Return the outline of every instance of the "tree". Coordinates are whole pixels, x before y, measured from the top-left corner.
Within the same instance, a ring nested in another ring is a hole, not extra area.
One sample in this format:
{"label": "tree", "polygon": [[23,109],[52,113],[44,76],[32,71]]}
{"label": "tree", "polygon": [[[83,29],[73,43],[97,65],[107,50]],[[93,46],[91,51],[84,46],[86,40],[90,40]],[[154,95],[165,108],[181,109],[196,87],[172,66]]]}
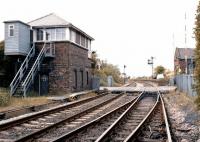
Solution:
{"label": "tree", "polygon": [[11,58],[7,57],[9,56],[4,56],[4,41],[0,41],[0,86],[7,87],[8,87],[8,86],[11,81],[13,77],[13,73],[12,64]]}
{"label": "tree", "polygon": [[197,8],[196,20],[195,25],[196,25],[195,30],[196,47],[195,50],[195,69],[194,74],[196,83],[195,86],[196,91],[198,96],[197,97],[196,101],[198,106],[200,107],[200,1]]}
{"label": "tree", "polygon": [[164,67],[160,65],[161,66],[157,66],[155,69],[155,73],[158,75],[159,74],[163,74],[165,72],[165,68]]}
{"label": "tree", "polygon": [[[107,78],[108,76],[112,76],[113,78],[114,83],[119,84],[121,84],[123,82],[123,78],[121,77],[121,73],[118,67],[118,66],[108,63],[106,62],[108,61],[102,60],[101,60],[98,58],[96,53],[94,53],[92,54],[93,70],[93,75],[98,76],[100,79],[100,85],[105,86],[107,85]],[[99,69],[98,64],[100,64],[100,68]]]}
{"label": "tree", "polygon": [[2,59],[4,55],[4,41],[0,41],[0,60],[4,60]]}
{"label": "tree", "polygon": [[118,67],[118,66],[103,62],[102,63],[100,71],[99,69],[95,69],[95,70],[94,74],[99,77],[100,77],[100,83],[102,84],[99,84],[104,86],[107,85],[107,78],[108,76],[112,76],[113,77],[114,83],[118,83],[119,84],[123,82],[123,80],[120,75],[121,75],[121,73]]}
{"label": "tree", "polygon": [[0,70],[4,69],[3,68],[4,60],[4,41],[0,41],[0,68],[1,66]]}

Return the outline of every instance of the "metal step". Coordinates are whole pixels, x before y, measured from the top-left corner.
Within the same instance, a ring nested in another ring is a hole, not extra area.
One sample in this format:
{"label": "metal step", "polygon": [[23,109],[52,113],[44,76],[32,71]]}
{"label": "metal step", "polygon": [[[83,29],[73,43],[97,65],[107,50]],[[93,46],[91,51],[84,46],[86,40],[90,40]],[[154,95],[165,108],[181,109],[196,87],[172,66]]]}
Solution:
{"label": "metal step", "polygon": [[[34,80],[29,80],[33,78],[30,76],[35,76],[38,71],[39,71],[38,66],[40,66],[45,56],[47,50],[46,43],[44,43],[43,47],[40,51],[36,50],[34,44],[21,66],[20,69],[16,75],[16,76],[12,82],[10,86],[11,88],[11,95],[16,94],[21,95],[22,93],[25,97],[27,91],[30,86],[32,81]],[[28,66],[25,65],[29,64],[28,65]],[[49,48],[51,48],[50,46]],[[33,52],[34,50],[34,54]],[[55,50],[54,51],[55,53]],[[30,58],[27,58],[28,57]],[[29,74],[30,73],[32,74]],[[15,89],[12,89],[13,88]]]}

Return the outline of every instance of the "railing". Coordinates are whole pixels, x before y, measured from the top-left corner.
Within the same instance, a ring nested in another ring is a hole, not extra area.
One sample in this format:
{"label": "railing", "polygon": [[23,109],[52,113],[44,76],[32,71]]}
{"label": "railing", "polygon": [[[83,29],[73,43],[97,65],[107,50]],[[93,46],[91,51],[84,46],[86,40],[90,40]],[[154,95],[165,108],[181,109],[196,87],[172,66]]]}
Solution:
{"label": "railing", "polygon": [[45,56],[46,50],[47,52],[46,43],[44,43],[43,47],[38,56],[36,60],[31,69],[22,85],[24,94],[23,95],[25,98],[26,96],[26,94],[28,89],[30,85],[30,84],[34,82],[34,78],[37,72],[38,72],[42,61]]}
{"label": "railing", "polygon": [[51,41],[49,44],[50,45],[45,48],[47,48],[45,52],[45,57],[54,57],[55,55],[55,43],[54,45]]}
{"label": "railing", "polygon": [[33,42],[33,45],[25,59],[22,64],[20,68],[14,78],[10,85],[10,95],[13,95],[17,88],[27,69],[28,67],[29,62],[31,58],[35,55],[35,45]]}

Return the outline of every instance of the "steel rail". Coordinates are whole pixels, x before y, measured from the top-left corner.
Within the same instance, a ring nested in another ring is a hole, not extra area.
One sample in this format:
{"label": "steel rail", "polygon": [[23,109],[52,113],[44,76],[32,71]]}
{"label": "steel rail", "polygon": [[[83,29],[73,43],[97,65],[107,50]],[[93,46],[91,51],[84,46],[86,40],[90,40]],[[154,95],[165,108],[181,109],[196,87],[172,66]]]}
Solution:
{"label": "steel rail", "polygon": [[131,111],[132,108],[137,104],[139,100],[142,96],[144,93],[145,92],[141,93],[140,95],[132,104],[118,119],[103,133],[95,142],[99,142],[103,141],[103,138],[104,140],[107,136],[114,128],[120,121],[121,119],[125,117],[126,114],[130,111]]}
{"label": "steel rail", "polygon": [[137,138],[134,136],[136,136],[138,131],[145,122],[149,117],[158,105],[159,104],[160,96],[158,93],[157,99],[154,105],[145,117],[139,124],[129,135],[124,141],[124,142],[128,142],[132,141],[133,138]]}
{"label": "steel rail", "polygon": [[97,96],[84,99],[82,99],[78,101],[73,102],[69,104],[63,105],[59,107],[54,107],[56,108],[49,109],[35,113],[31,115],[10,121],[6,121],[5,123],[0,124],[0,131],[7,129],[12,127],[26,122],[40,117],[49,114],[60,111],[62,110],[71,108],[88,102],[96,99],[102,97],[108,93],[104,93],[102,94]]}
{"label": "steel rail", "polygon": [[159,91],[161,101],[162,105],[162,108],[165,122],[167,134],[168,140],[168,142],[172,142],[171,132],[170,131],[170,126],[169,128],[170,125],[169,124],[167,115],[164,102],[161,94],[160,93]]}
{"label": "steel rail", "polygon": [[162,105],[163,116],[165,121],[167,136],[167,140],[168,142],[172,142],[171,133],[170,134],[169,124],[167,119],[167,115],[165,109],[164,103],[162,99],[162,97],[159,91],[157,92],[158,96],[156,103],[154,106],[148,114],[143,120],[137,127],[136,130],[135,128],[133,132],[132,130],[132,133],[123,141],[126,142],[131,142],[135,140],[133,139],[137,138],[137,135],[139,130],[145,123],[150,117],[153,113],[154,110],[155,112],[155,108],[159,106],[157,105]]}
{"label": "steel rail", "polygon": [[123,105],[118,107],[113,110],[112,110],[105,114],[85,124],[65,134],[57,138],[56,138],[50,142],[55,142],[66,141],[64,140],[78,133],[83,130],[88,128],[88,127],[96,124],[101,120],[117,112],[122,109],[123,109],[127,107],[135,101],[142,93],[141,94],[132,100],[131,100]]}
{"label": "steel rail", "polygon": [[13,141],[16,142],[22,142],[34,139],[37,135],[37,137],[40,136],[45,133],[54,128],[55,128],[63,123],[67,123],[66,122],[74,119],[78,117],[82,116],[87,113],[100,107],[105,105],[118,98],[123,95],[121,93],[120,95],[116,95],[116,96],[106,101],[104,101],[104,102],[94,106],[82,111],[82,112],[79,113],[71,116],[67,118],[55,123],[48,126],[37,131],[31,133],[25,136],[22,136],[22,137],[15,140]]}

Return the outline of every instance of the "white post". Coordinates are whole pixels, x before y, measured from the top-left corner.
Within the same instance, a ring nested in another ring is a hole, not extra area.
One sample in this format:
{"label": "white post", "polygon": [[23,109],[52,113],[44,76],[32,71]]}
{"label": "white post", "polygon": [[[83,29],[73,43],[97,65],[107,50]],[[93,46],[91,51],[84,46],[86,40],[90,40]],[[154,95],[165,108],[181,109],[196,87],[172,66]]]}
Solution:
{"label": "white post", "polygon": [[36,55],[35,54],[35,46],[33,42],[33,55],[32,56]]}
{"label": "white post", "polygon": [[188,74],[188,67],[187,63],[188,65],[187,59],[187,55],[185,55],[185,62],[186,66],[185,69],[185,73]]}
{"label": "white post", "polygon": [[39,76],[39,97],[40,95],[40,85],[41,87],[40,82],[40,73]]}
{"label": "white post", "polygon": [[22,70],[20,68],[20,80],[21,80],[23,75],[22,74]]}
{"label": "white post", "polygon": [[13,92],[13,87],[11,87],[10,93],[12,96]]}
{"label": "white post", "polygon": [[43,31],[43,41],[46,41],[46,32],[44,28]]}
{"label": "white post", "polygon": [[28,68],[28,60],[26,60],[26,68]]}
{"label": "white post", "polygon": [[38,60],[38,70],[40,70],[40,64]]}
{"label": "white post", "polygon": [[53,56],[53,52],[51,51],[53,50],[52,41],[50,44],[50,56]]}
{"label": "white post", "polygon": [[24,92],[23,96],[26,97],[26,89],[24,87]]}
{"label": "white post", "polygon": [[32,77],[32,84],[34,82],[34,78],[33,71],[31,75]]}

